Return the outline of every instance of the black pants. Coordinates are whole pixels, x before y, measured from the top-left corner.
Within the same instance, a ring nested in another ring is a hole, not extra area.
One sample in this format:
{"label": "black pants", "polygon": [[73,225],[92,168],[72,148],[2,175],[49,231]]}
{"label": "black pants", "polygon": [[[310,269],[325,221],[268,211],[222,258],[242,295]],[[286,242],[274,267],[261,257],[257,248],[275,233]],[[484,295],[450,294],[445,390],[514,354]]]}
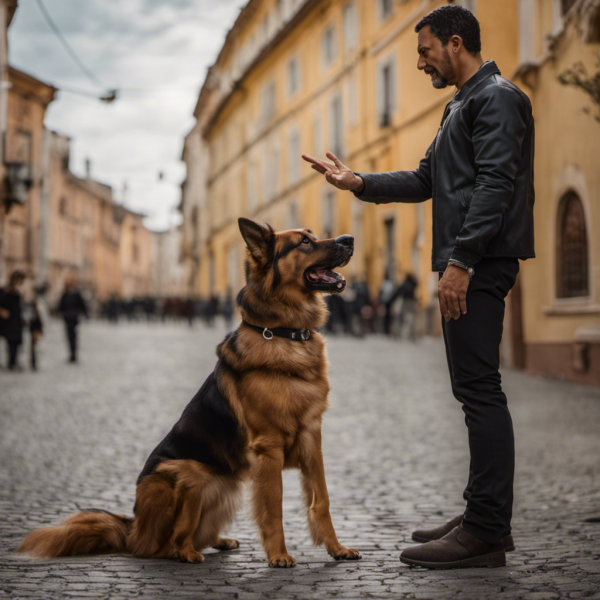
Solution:
{"label": "black pants", "polygon": [[471,458],[469,480],[464,494],[467,504],[462,527],[477,537],[490,543],[496,543],[511,532],[510,524],[512,513],[514,469],[514,439],[512,422],[505,395],[502,390],[499,369],[499,348],[502,335],[506,296],[514,284],[519,270],[518,259],[482,259],[475,267],[475,274],[466,294],[467,313],[455,321],[442,322],[453,394],[462,404],[468,431]]}
{"label": "black pants", "polygon": [[21,344],[21,340],[7,339],[8,351],[8,369],[14,369],[17,365],[19,348]]}
{"label": "black pants", "polygon": [[78,321],[69,319],[65,320],[66,332],[70,353],[70,361],[75,362],[77,359],[77,331]]}

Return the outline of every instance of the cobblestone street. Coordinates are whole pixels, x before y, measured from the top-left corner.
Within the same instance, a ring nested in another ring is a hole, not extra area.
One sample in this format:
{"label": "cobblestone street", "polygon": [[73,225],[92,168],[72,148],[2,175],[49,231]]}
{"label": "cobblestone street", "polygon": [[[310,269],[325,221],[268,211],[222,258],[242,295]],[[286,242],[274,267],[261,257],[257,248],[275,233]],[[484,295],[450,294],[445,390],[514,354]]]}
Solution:
{"label": "cobblestone street", "polygon": [[345,337],[329,338],[331,406],[324,420],[323,445],[333,520],[341,543],[361,550],[362,562],[334,562],[323,549],[312,547],[305,521],[296,472],[284,473],[284,523],[288,551],[299,561],[296,569],[269,569],[246,503],[229,532],[241,542],[239,550],[224,553],[206,551],[206,563],[196,565],[118,555],[35,560],[14,553],[23,538],[31,529],[52,524],[81,508],[100,508],[132,515],[136,478],[149,452],[168,431],[217,361],[213,350],[226,332],[219,323],[214,329],[180,324],[120,324],[114,327],[92,321],[81,326],[81,365],[68,366],[62,328],[55,322],[43,343],[40,372],[0,373],[0,499],[1,505],[0,598],[240,598],[311,598],[521,599],[600,598],[600,389],[538,378],[508,370],[502,374],[515,426],[517,445],[516,497],[513,524],[516,551],[508,554],[506,568],[433,571],[409,568],[399,562],[399,551],[410,545],[413,528],[438,525],[463,511],[462,492],[468,469],[467,435],[460,406],[451,396],[442,339],[426,339],[415,344],[374,337],[359,339]]}

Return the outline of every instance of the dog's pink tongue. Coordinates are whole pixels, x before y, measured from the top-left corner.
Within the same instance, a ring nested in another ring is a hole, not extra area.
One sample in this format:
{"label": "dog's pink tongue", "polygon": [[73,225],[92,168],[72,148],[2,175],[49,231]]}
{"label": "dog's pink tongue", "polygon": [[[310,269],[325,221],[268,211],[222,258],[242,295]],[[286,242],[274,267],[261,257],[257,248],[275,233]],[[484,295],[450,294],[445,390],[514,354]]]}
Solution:
{"label": "dog's pink tongue", "polygon": [[318,269],[317,272],[318,275],[321,280],[327,283],[334,283],[337,281],[337,277],[335,273],[333,271],[329,271],[325,269]]}

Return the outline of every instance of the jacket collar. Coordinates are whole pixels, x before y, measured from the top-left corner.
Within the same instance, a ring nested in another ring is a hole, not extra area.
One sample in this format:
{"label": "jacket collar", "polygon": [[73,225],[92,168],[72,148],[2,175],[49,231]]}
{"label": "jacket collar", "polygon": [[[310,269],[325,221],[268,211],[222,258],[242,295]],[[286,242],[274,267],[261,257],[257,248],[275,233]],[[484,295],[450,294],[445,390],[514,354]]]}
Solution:
{"label": "jacket collar", "polygon": [[462,87],[461,89],[457,91],[454,97],[454,100],[464,100],[474,88],[476,88],[482,81],[495,74],[501,74],[499,69],[494,61],[486,61],[479,69]]}

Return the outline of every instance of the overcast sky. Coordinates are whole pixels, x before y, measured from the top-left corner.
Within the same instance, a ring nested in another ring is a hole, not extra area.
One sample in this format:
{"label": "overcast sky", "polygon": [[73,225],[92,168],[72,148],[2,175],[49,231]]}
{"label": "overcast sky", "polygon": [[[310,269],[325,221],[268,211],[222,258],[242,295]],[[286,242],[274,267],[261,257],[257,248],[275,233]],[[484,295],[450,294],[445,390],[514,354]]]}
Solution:
{"label": "overcast sky", "polygon": [[[215,60],[226,35],[245,0],[43,0],[45,7],[77,55],[106,89],[122,89],[119,99],[111,104],[64,91],[59,92],[47,112],[46,127],[71,137],[71,169],[78,175],[84,175],[86,156],[92,160],[92,177],[113,186],[116,198],[130,208],[148,214],[146,224],[153,229],[163,229],[175,221],[174,210],[180,199],[180,185],[186,171],[180,160],[183,138],[194,124],[192,113],[208,68]],[[59,88],[72,88],[100,94],[104,91],[93,84],[66,52],[46,22],[35,0],[20,0],[9,33],[9,61],[11,65]],[[164,182],[157,181],[160,170],[165,173]]]}

